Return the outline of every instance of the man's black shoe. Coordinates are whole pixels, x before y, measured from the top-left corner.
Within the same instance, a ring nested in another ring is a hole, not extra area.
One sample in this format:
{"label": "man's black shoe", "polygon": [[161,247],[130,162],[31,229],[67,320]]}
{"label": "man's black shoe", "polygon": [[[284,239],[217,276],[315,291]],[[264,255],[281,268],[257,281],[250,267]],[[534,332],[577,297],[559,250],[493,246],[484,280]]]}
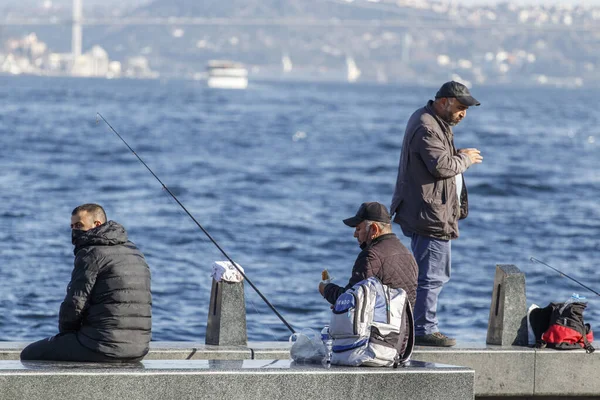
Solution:
{"label": "man's black shoe", "polygon": [[419,336],[415,336],[415,345],[424,346],[446,347],[450,347],[456,345],[456,339],[450,338],[439,332],[436,332],[431,334]]}

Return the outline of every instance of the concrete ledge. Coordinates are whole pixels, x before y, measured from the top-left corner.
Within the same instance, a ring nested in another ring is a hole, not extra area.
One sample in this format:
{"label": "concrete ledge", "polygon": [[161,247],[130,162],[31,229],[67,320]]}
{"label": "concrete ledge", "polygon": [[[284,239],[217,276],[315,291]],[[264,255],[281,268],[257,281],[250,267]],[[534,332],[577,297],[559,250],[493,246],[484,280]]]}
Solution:
{"label": "concrete ledge", "polygon": [[[441,348],[416,346],[413,355],[414,360],[444,364],[464,366],[475,370],[474,394],[479,397],[496,396],[526,397],[533,396],[600,396],[600,352],[586,354],[584,350],[563,351],[548,349],[537,349],[520,346],[500,346],[472,343],[461,343],[451,348]],[[252,348],[255,358],[289,358],[289,344],[282,342],[252,342],[247,345]]]}
{"label": "concrete ledge", "polygon": [[581,395],[600,397],[600,358],[597,350],[592,354],[586,354],[584,350],[559,351],[550,349],[537,350],[536,356],[535,369],[535,393],[541,395],[552,396],[563,395],[565,388],[576,387],[576,394]]}
{"label": "concrete ledge", "polygon": [[150,360],[132,364],[106,364],[0,361],[0,400],[41,399],[73,400],[88,399],[126,399],[130,400],[163,399],[282,399],[387,399],[416,399],[472,400],[474,371],[465,368],[418,362],[412,362],[407,367],[395,369],[387,368],[360,368],[314,365],[298,365],[288,360]]}
{"label": "concrete ledge", "polygon": [[[506,347],[481,345],[480,347],[471,344],[468,348],[460,347],[446,348],[418,347],[413,354],[413,358],[422,361],[445,363],[464,366],[474,369],[476,373],[474,392],[476,396],[530,396],[535,394],[535,370],[536,350],[528,347]],[[569,388],[563,386],[563,390]]]}
{"label": "concrete ledge", "polygon": [[[211,360],[246,360],[256,358],[251,347],[241,346],[221,346],[209,345],[199,342],[150,342],[150,353],[144,358],[147,360],[190,360],[194,359]],[[22,349],[27,346],[30,342],[0,342],[0,360],[19,360]],[[282,355],[281,359],[289,359],[289,347],[286,342],[285,350],[276,353]],[[271,342],[274,349],[278,348],[279,342]],[[275,354],[273,351],[265,351],[264,355]],[[270,359],[274,359],[278,357],[270,357]]]}
{"label": "concrete ledge", "polygon": [[[476,396],[529,396],[534,395],[535,381],[535,369],[536,349],[525,347],[511,346],[507,347],[470,343],[464,343],[451,348],[440,348],[416,346],[413,355],[413,360],[463,366],[475,369],[475,377],[474,392]],[[251,343],[247,346],[252,347],[255,358],[289,358],[289,344],[268,342]],[[600,367],[600,358],[597,361]]]}
{"label": "concrete ledge", "polygon": [[[225,346],[207,345],[203,343],[193,342],[151,342],[150,347],[150,352],[145,359],[150,360],[195,360],[245,360],[254,359],[252,348],[244,346]],[[288,356],[283,358],[289,358],[289,351]],[[276,359],[272,356],[271,359]]]}
{"label": "concrete ledge", "polygon": [[[463,366],[475,370],[474,392],[477,397],[505,396],[526,398],[544,396],[550,397],[571,396],[600,396],[600,351],[587,355],[583,350],[563,351],[544,349],[539,350],[526,347],[506,347],[473,343],[459,343],[456,347],[448,348],[416,347],[412,359],[420,361]],[[206,345],[199,342],[151,342],[151,350],[145,360],[244,360],[289,359],[290,344],[286,342],[249,342],[247,347],[241,346],[223,347]],[[18,360],[20,351],[28,343],[0,342],[0,359],[9,360]]]}

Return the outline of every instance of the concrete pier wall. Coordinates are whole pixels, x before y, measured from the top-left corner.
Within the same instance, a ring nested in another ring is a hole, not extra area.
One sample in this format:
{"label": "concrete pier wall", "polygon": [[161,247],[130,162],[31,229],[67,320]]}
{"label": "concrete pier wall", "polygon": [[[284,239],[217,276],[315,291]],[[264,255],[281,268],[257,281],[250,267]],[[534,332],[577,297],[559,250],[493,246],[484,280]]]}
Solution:
{"label": "concrete pier wall", "polygon": [[[582,400],[586,396],[600,398],[600,353],[586,354],[584,350],[563,351],[548,349],[538,349],[516,346],[502,346],[459,343],[455,348],[430,348],[417,346],[413,354],[413,360],[466,367],[475,371],[473,389],[476,397],[509,397],[522,399],[532,397],[539,399],[546,397],[572,398],[576,397]],[[198,342],[152,342],[150,352],[144,361],[187,360],[289,360],[290,343],[285,342],[249,342],[247,346],[213,346]],[[20,351],[27,343],[7,342],[0,342],[0,368],[4,360],[18,360]],[[370,368],[357,368],[358,371],[366,371]]]}
{"label": "concrete pier wall", "polygon": [[395,400],[401,398],[405,400],[473,400],[474,371],[467,368],[416,362],[402,368],[358,368],[323,365],[298,365],[288,360],[149,360],[127,365],[47,362],[0,361],[0,400],[43,399],[47,400],[114,399],[141,400],[190,399],[299,400],[328,399]]}

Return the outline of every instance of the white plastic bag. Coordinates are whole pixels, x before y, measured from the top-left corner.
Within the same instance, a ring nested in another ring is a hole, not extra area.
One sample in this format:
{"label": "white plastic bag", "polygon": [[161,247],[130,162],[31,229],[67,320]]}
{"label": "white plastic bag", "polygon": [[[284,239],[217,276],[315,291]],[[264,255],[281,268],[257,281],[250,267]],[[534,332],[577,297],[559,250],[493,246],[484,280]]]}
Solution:
{"label": "white plastic bag", "polygon": [[[243,279],[243,277],[239,271],[235,267],[231,262],[227,261],[215,261],[212,267],[212,271],[211,275],[215,281],[219,282],[222,280],[228,282],[241,282]],[[243,272],[243,268],[238,264],[236,263],[237,267]]]}
{"label": "white plastic bag", "polygon": [[326,358],[327,350],[319,335],[315,332],[309,329],[301,332],[292,334],[288,340],[293,343],[290,351],[291,357],[295,362],[300,362],[321,363]]}
{"label": "white plastic bag", "polygon": [[535,309],[539,308],[539,306],[535,304],[532,304],[529,308],[527,312],[527,317],[528,337],[528,344],[531,345],[535,345],[536,343],[536,339],[530,321],[530,313]]}

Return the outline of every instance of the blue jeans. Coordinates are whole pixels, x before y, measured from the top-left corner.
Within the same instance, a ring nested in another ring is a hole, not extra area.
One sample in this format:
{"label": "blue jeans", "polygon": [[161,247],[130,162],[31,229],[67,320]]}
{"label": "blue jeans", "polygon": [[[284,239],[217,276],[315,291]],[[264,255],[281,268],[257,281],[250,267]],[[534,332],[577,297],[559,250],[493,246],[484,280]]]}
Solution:
{"label": "blue jeans", "polygon": [[431,334],[439,331],[438,326],[437,311],[438,297],[444,284],[449,281],[451,272],[451,242],[448,240],[441,240],[415,234],[411,235],[411,248],[419,268],[417,294],[414,313],[415,323],[415,334],[419,336]]}

